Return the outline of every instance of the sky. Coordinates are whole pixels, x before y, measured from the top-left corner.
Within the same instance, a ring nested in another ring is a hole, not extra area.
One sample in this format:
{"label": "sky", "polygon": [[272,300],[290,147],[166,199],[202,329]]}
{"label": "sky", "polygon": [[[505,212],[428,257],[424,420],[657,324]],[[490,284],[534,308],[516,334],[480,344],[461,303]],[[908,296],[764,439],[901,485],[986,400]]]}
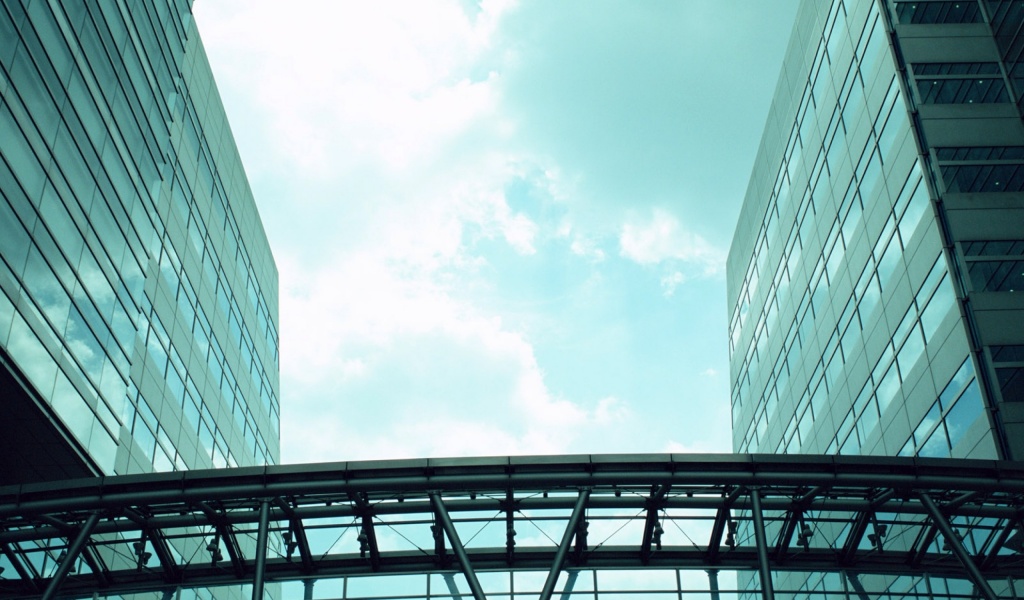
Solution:
{"label": "sky", "polygon": [[197,0],[193,9],[280,273],[282,463],[419,457],[628,452],[731,452],[724,262],[796,13],[796,0],[630,1],[431,0],[365,2],[297,0],[286,5],[268,0]]}

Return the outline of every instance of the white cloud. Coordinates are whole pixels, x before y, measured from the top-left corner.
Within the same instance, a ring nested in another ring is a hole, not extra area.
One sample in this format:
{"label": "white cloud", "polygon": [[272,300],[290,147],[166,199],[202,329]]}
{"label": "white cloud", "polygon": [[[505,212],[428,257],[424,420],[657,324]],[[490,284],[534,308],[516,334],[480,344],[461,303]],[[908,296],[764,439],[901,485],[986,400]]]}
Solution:
{"label": "white cloud", "polygon": [[623,225],[619,239],[621,255],[642,265],[654,265],[668,261],[677,261],[694,265],[705,275],[717,274],[724,266],[724,254],[698,234],[685,230],[676,217],[664,209],[655,208],[648,219],[631,218]]}
{"label": "white cloud", "polygon": [[600,262],[604,260],[606,256],[604,251],[593,241],[583,236],[576,235],[570,245],[570,251],[574,254],[591,260],[594,262]]}
{"label": "white cloud", "polygon": [[[288,461],[304,461],[378,457],[556,453],[568,451],[581,434],[619,425],[632,414],[623,402],[611,397],[600,400],[592,409],[550,391],[530,340],[523,333],[509,329],[502,320],[456,298],[430,269],[409,270],[385,257],[344,255],[328,268],[308,269],[285,258],[282,264],[282,376],[292,389],[282,431]],[[362,419],[372,413],[373,427],[366,427]]]}
{"label": "white cloud", "polygon": [[669,274],[662,277],[661,281],[661,285],[664,291],[664,295],[667,297],[671,297],[674,293],[677,287],[686,281],[686,277],[680,271],[674,271]]}
{"label": "white cloud", "polygon": [[[643,413],[650,413],[650,392],[635,392],[637,406],[609,394],[626,392],[604,381],[580,393],[564,372],[572,360],[552,359],[558,341],[580,332],[613,341],[607,354],[587,352],[574,368],[583,370],[621,363],[630,334],[642,328],[629,321],[645,299],[619,303],[636,273],[616,274],[617,261],[606,261],[617,237],[622,257],[657,270],[669,295],[681,284],[721,270],[722,254],[666,210],[641,208],[621,226],[623,206],[608,206],[604,184],[620,172],[583,158],[591,150],[613,147],[593,144],[528,106],[514,106],[515,73],[540,73],[536,51],[557,51],[561,46],[531,47],[529,36],[508,40],[515,2],[484,0],[475,13],[456,0],[363,3],[309,0],[283,11],[270,0],[201,0],[195,9],[274,250],[281,278],[282,396],[285,460],[626,450],[647,451],[680,429],[643,423]],[[539,298],[532,291],[482,301],[478,290],[520,289],[506,273],[496,275],[484,240],[503,244],[525,259],[509,269],[540,290],[561,276],[543,254],[553,236],[563,248],[595,264],[575,289],[550,285],[566,298]],[[568,146],[551,145],[531,135],[531,127],[544,129]],[[512,183],[529,185],[530,193],[520,197],[508,193]],[[538,89],[557,90],[544,85],[519,89],[536,99]],[[534,20],[515,15],[520,25],[535,31]],[[563,306],[563,313],[546,313],[543,304]],[[660,375],[642,384],[660,390]],[[575,108],[579,103],[571,93],[562,98]],[[647,189],[645,199],[665,196]],[[577,39],[557,32],[558,41]]]}
{"label": "white cloud", "polygon": [[622,423],[633,416],[631,409],[624,401],[612,396],[603,398],[599,401],[595,410],[595,421],[601,424],[611,424]]}
{"label": "white cloud", "polygon": [[494,73],[474,74],[471,69],[481,53],[487,51],[500,17],[515,6],[508,2],[484,2],[478,14],[470,16],[456,2],[434,1],[363,3],[323,0],[302,2],[283,12],[277,3],[266,0],[207,0],[196,5],[196,19],[203,24],[205,44],[222,58],[216,64],[221,87],[237,86],[251,91],[249,100],[270,120],[266,125],[276,141],[262,167],[287,172],[296,165],[308,176],[331,177],[339,170],[366,168],[367,163],[392,171],[404,169],[417,160],[428,159],[446,141],[494,111]]}
{"label": "white cloud", "polygon": [[[713,445],[703,441],[697,441],[693,443],[687,443],[670,440],[661,451],[668,453],[681,454],[696,454],[717,453],[728,452],[719,445]],[[726,445],[731,441],[726,440]]]}

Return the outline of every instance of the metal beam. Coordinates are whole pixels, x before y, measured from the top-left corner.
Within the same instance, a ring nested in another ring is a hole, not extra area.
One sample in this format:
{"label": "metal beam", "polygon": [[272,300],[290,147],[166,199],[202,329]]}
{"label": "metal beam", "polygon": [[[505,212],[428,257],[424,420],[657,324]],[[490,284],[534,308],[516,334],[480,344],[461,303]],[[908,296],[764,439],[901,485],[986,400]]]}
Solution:
{"label": "metal beam", "polygon": [[716,517],[712,528],[712,532],[707,549],[707,563],[714,564],[718,563],[722,537],[731,518],[731,507],[741,495],[743,488],[739,486],[735,486],[728,490],[728,493],[724,495],[721,504],[717,510]]}
{"label": "metal beam", "polygon": [[844,571],[847,580],[860,600],[871,600],[859,579],[857,574]]}
{"label": "metal beam", "polygon": [[310,574],[314,572],[314,567],[308,541],[302,519],[297,514],[295,510],[281,497],[276,497],[273,502],[288,517],[289,523],[289,528],[292,536],[292,540],[299,552],[304,572]]}
{"label": "metal beam", "polygon": [[166,583],[177,583],[180,579],[180,572],[160,528],[151,526],[152,516],[130,507],[124,507],[121,511],[126,518],[138,525],[142,533],[142,542],[148,539],[161,566]]}
{"label": "metal beam", "polygon": [[761,504],[760,494],[758,488],[751,488],[749,494],[752,505],[752,514],[755,537],[757,548],[758,562],[763,600],[774,600],[774,593],[768,554],[767,539]]}
{"label": "metal beam", "polygon": [[[715,547],[670,545],[650,556],[649,568],[753,570],[761,565],[752,536],[730,553],[723,540],[739,514],[746,528],[753,503],[746,490],[759,485],[760,510],[769,532],[784,524],[796,501],[808,499],[785,556],[785,569],[836,573],[921,575],[924,571],[941,577],[966,577],[960,559],[923,542],[933,522],[918,494],[926,491],[933,499],[956,499],[941,510],[957,532],[990,541],[973,561],[989,581],[1019,574],[1016,535],[1024,468],[1015,463],[932,461],[919,465],[908,459],[807,457],[805,462],[776,462],[756,456],[691,460],[687,457],[607,457],[423,460],[354,464],[275,467],[181,474],[169,473],[33,486],[0,486],[0,541],[15,558],[0,584],[0,595],[11,600],[37,599],[50,581],[34,572],[26,557],[47,547],[53,555],[67,547],[93,511],[113,517],[100,519],[74,565],[83,566],[90,546],[106,559],[100,539],[145,540],[164,566],[137,570],[135,564],[109,563],[110,587],[81,567],[78,575],[67,574],[58,594],[84,598],[97,591],[107,596],[159,591],[178,585],[188,588],[251,583],[254,565],[243,557],[243,577],[227,565],[228,549],[215,568],[200,557],[187,566],[167,543],[171,536],[191,546],[212,540],[206,523],[218,523],[217,543],[228,526],[241,543],[240,531],[256,533],[261,499],[284,498],[269,505],[269,536],[289,522],[316,526],[319,535],[360,527],[361,511],[370,506],[375,524],[396,515],[412,529],[436,524],[443,543],[446,536],[429,494],[438,493],[451,517],[463,524],[488,511],[500,529],[512,510],[513,524],[522,525],[516,511],[541,511],[542,519],[564,525],[578,499],[571,496],[584,486],[592,490],[586,505],[587,514],[598,509],[620,522],[641,511],[649,514],[651,491],[672,484],[672,491],[661,510],[690,514],[711,531]],[[508,537],[493,548],[463,549],[476,571],[551,570],[559,542],[547,545],[520,537],[509,565]],[[586,555],[587,569],[643,569],[636,541],[592,546],[575,555],[571,541],[561,570],[580,566],[572,557]],[[398,548],[380,551],[380,574],[442,573],[459,567],[451,550],[445,565],[425,546],[426,554]],[[892,513],[896,522],[922,523],[910,548],[886,553],[864,551],[875,514]],[[318,579],[373,575],[370,562],[346,546],[309,558]],[[798,536],[804,523],[815,529],[821,520],[846,527],[847,540],[837,553],[821,545],[798,553]],[[266,560],[265,580],[307,580],[315,576],[309,568],[270,553]],[[780,568],[775,556],[780,535],[767,539],[771,569]],[[200,511],[200,502],[212,507],[213,517]],[[176,567],[188,577],[174,577],[168,566]],[[574,533],[578,545],[583,534],[579,526]],[[867,519],[858,537],[856,522]],[[348,502],[350,491],[362,502]]]}
{"label": "metal beam", "polygon": [[72,565],[86,546],[93,530],[100,519],[100,512],[92,512],[66,551],[66,555],[57,568],[40,600],[53,600],[69,572]]}
{"label": "metal beam", "polygon": [[873,511],[868,510],[859,513],[853,523],[845,545],[841,553],[841,563],[847,565],[852,564],[853,560],[856,555],[861,541],[873,516]]}
{"label": "metal beam", "polygon": [[775,561],[780,564],[784,561],[793,537],[803,515],[803,510],[799,508],[795,508],[788,512],[780,534],[779,540],[775,550]]}
{"label": "metal beam", "polygon": [[362,534],[366,536],[371,567],[375,571],[379,571],[381,558],[378,543],[377,543],[373,516],[369,514],[364,514],[361,519],[362,529]]}
{"label": "metal beam", "polygon": [[974,583],[978,592],[985,598],[989,600],[996,600],[996,595],[979,569],[973,558],[966,549],[939,508],[931,498],[927,492],[919,492],[919,496],[923,504],[928,511],[935,525],[940,531],[953,552],[963,565],[969,576]]}
{"label": "metal beam", "polygon": [[505,513],[506,537],[506,561],[509,566],[514,565],[514,554],[516,542],[515,540],[516,534],[514,518],[514,514],[516,505],[514,498],[514,492],[512,488],[507,488],[504,505],[502,507]]}
{"label": "metal beam", "polygon": [[31,568],[31,563],[27,563],[23,563],[20,557],[13,552],[7,544],[0,544],[0,550],[17,572],[21,580],[27,583],[32,587],[32,591],[38,593],[39,589],[37,578],[26,568],[26,564]]}
{"label": "metal beam", "polygon": [[550,600],[559,575],[563,566],[570,542],[577,531],[579,523],[591,491],[588,487],[580,490],[577,500],[562,537],[540,596],[540,600]]}
{"label": "metal beam", "polygon": [[371,567],[374,572],[380,570],[380,553],[376,538],[374,523],[373,519],[374,515],[373,505],[372,507],[365,492],[358,493],[349,493],[348,496],[356,508],[356,513],[361,517],[360,552],[361,555],[368,551]]}
{"label": "metal beam", "polygon": [[147,536],[161,565],[164,575],[165,580],[169,583],[177,583],[180,579],[180,570],[173,557],[166,539],[163,535],[162,531],[158,529],[147,529]]}
{"label": "metal beam", "polygon": [[232,527],[226,521],[223,514],[219,512],[205,502],[200,502],[198,506],[213,526],[218,536],[224,544],[228,554],[229,559],[236,577],[241,578],[245,576],[245,567],[242,558],[241,552],[233,535]]}
{"label": "metal beam", "polygon": [[269,502],[265,500],[260,503],[258,531],[257,536],[255,554],[255,561],[252,587],[252,596],[253,600],[263,600],[264,594],[264,583],[267,553],[269,520]]}
{"label": "metal beam", "polygon": [[579,575],[579,570],[572,570],[568,572],[567,580],[559,600],[572,600],[572,593],[577,579]]}
{"label": "metal beam", "polygon": [[88,544],[82,550],[81,555],[83,559],[89,567],[94,576],[97,580],[98,585],[102,588],[110,585],[111,581],[108,567],[93,547]]}
{"label": "metal beam", "polygon": [[798,505],[803,506],[810,502],[819,495],[823,492],[827,490],[826,486],[819,485],[814,487],[803,495],[797,502]]}
{"label": "metal beam", "polygon": [[915,568],[921,564],[937,534],[939,529],[933,524],[924,528],[914,546],[910,549],[907,564]]}
{"label": "metal beam", "polygon": [[453,550],[458,560],[471,591],[476,600],[486,600],[485,596],[453,523],[438,492],[431,492],[429,495],[435,512],[439,518],[446,533]]}
{"label": "metal beam", "polygon": [[451,558],[447,553],[447,549],[445,543],[445,532],[440,520],[435,513],[434,518],[434,522],[431,526],[431,532],[434,543],[434,552],[439,566],[445,567],[451,564]]}
{"label": "metal beam", "polygon": [[1014,530],[1019,525],[1019,521],[1016,517],[1007,520],[1006,524],[987,553],[981,561],[980,568],[985,569],[991,566],[995,559],[998,555],[999,551],[1005,544]]}
{"label": "metal beam", "polygon": [[651,496],[645,502],[647,511],[644,530],[640,550],[641,562],[646,565],[649,560],[652,552],[651,546],[655,536],[655,529],[658,524],[658,514],[664,503],[664,500],[671,487],[670,485],[663,485],[651,491]]}

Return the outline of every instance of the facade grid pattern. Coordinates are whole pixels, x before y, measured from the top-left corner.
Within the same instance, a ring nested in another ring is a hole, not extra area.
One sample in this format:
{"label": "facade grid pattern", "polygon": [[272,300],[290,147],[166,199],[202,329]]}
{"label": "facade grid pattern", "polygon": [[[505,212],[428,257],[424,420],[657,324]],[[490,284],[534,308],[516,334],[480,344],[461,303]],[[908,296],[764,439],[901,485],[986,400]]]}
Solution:
{"label": "facade grid pattern", "polygon": [[[779,133],[774,146],[762,148],[764,169],[754,174],[746,207],[753,208],[750,194],[769,195],[770,201],[759,203],[760,224],[748,217],[755,242],[741,278],[730,272],[731,297],[736,296],[730,326],[733,384],[734,446],[739,451],[895,454],[918,448],[922,430],[935,431],[935,418],[962,417],[973,421],[943,424],[943,432],[954,431],[926,447],[935,456],[994,456],[995,448],[984,432],[986,419],[969,358],[969,344],[957,308],[955,289],[931,205],[927,174],[916,149],[908,105],[890,49],[885,22],[875,3],[833,2],[828,11],[807,9],[814,19],[803,24],[818,31],[815,45],[794,44],[784,69],[784,103],[777,97],[773,114]],[[952,387],[963,404],[958,410],[935,413],[935,399]]]}
{"label": "facade grid pattern", "polygon": [[0,5],[0,336],[6,364],[22,373],[43,414],[79,449],[86,465],[85,472],[63,469],[64,476],[275,463],[279,452],[277,272],[193,21],[189,0],[58,4],[35,0]]}

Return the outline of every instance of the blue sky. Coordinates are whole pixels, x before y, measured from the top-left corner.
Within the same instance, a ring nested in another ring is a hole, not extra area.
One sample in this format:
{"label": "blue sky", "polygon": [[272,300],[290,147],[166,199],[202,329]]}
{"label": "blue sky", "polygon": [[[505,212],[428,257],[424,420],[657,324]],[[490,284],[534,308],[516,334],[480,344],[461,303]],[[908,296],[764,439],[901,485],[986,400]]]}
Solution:
{"label": "blue sky", "polygon": [[793,0],[620,2],[419,0],[407,2],[295,1],[285,10],[270,0],[198,0],[194,11],[280,271],[283,462],[430,456],[730,450],[724,262],[798,4]]}

